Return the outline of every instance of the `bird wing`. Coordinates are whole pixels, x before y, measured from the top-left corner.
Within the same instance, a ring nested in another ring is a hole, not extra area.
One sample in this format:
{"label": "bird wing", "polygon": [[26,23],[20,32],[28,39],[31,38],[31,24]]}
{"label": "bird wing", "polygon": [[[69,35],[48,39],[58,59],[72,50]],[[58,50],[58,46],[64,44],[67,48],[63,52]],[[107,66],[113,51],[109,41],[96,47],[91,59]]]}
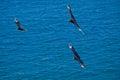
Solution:
{"label": "bird wing", "polygon": [[71,8],[69,3],[67,7],[70,14],[71,18],[75,20],[75,19],[72,13]]}
{"label": "bird wing", "polygon": [[80,57],[76,51],[75,50],[73,46],[72,47],[71,51],[72,51],[74,55],[74,59],[79,59]]}
{"label": "bird wing", "polygon": [[78,22],[74,23],[78,30],[84,35],[85,34],[77,23]]}
{"label": "bird wing", "polygon": [[86,69],[86,67],[81,59],[78,60],[78,61],[80,65],[83,69]]}

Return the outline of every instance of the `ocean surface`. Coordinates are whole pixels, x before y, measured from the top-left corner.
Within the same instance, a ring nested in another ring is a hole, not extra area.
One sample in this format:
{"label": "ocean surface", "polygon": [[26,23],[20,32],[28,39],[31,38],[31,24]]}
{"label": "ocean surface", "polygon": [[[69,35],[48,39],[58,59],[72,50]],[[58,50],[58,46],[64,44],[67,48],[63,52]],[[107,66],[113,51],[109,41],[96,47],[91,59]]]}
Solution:
{"label": "ocean surface", "polygon": [[[0,0],[0,80],[120,80],[120,0]],[[73,60],[73,55],[71,51],[68,46],[70,42],[74,47],[80,56],[86,66],[87,70],[83,70],[80,66],[77,61]],[[75,16],[76,20],[86,35],[81,34],[72,23],[68,22],[70,18],[67,8],[67,4],[70,4],[74,16]],[[20,22],[27,31],[26,32],[17,30],[17,26],[14,21],[14,18],[18,18]]]}

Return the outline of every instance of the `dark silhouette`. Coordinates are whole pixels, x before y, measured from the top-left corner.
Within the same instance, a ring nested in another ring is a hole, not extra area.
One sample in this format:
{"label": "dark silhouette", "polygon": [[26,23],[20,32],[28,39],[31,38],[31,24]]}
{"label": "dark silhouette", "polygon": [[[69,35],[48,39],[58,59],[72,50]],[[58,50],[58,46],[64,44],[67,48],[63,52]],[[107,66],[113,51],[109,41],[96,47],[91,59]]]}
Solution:
{"label": "dark silhouette", "polygon": [[26,31],[20,23],[18,19],[16,17],[14,20],[17,26],[18,26],[17,30]]}
{"label": "dark silhouette", "polygon": [[77,60],[82,68],[85,69],[86,69],[86,68],[83,62],[78,54],[75,50],[73,46],[70,44],[69,43],[69,48],[70,48],[74,55],[74,60]]}
{"label": "dark silhouette", "polygon": [[80,27],[79,26],[76,20],[75,19],[75,18],[72,13],[72,11],[69,3],[67,7],[70,14],[70,18],[71,17],[69,21],[70,22],[74,24],[79,31],[83,34],[84,34],[84,33]]}

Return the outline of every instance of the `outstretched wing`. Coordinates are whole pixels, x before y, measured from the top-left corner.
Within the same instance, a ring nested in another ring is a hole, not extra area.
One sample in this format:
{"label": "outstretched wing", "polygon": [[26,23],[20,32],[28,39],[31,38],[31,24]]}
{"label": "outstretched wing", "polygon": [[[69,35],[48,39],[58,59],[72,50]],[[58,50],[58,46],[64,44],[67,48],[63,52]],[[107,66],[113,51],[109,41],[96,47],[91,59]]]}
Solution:
{"label": "outstretched wing", "polygon": [[74,60],[76,58],[77,59],[81,58],[80,57],[77,52],[76,53],[74,46],[73,48],[72,44],[69,44],[69,48],[70,48],[74,55]]}
{"label": "outstretched wing", "polygon": [[80,32],[84,35],[85,34],[77,23],[78,22],[74,23],[74,24]]}
{"label": "outstretched wing", "polygon": [[75,19],[72,13],[71,8],[69,3],[67,7],[70,14],[71,18],[75,20]]}
{"label": "outstretched wing", "polygon": [[80,65],[83,69],[86,69],[86,67],[81,59],[78,60],[78,61]]}

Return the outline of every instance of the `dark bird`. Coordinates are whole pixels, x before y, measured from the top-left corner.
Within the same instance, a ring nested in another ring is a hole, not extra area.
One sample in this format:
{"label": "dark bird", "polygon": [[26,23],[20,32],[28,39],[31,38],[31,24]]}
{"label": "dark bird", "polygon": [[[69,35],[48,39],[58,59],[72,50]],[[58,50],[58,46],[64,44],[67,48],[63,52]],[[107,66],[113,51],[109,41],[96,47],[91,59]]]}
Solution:
{"label": "dark bird", "polygon": [[69,21],[70,22],[74,24],[79,31],[83,34],[84,34],[84,33],[78,24],[75,18],[72,13],[72,11],[70,5],[69,3],[67,7],[70,14],[70,18],[71,17]]}
{"label": "dark bird", "polygon": [[83,62],[78,54],[75,50],[73,46],[70,44],[69,43],[69,48],[70,48],[74,55],[74,60],[77,60],[82,68],[85,69],[86,69],[86,68]]}
{"label": "dark bird", "polygon": [[24,26],[22,26],[17,18],[15,18],[14,21],[18,27],[17,30],[26,31],[28,31],[22,27]]}

